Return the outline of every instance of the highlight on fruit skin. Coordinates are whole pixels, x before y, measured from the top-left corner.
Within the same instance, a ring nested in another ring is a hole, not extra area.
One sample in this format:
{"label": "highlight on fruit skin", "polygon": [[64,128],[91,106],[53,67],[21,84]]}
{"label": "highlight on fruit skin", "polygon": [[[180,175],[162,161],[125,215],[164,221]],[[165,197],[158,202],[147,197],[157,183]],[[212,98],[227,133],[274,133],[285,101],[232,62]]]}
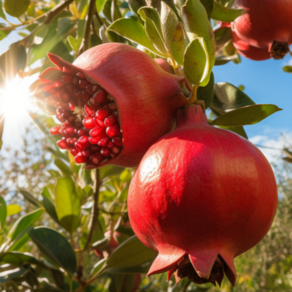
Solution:
{"label": "highlight on fruit skin", "polygon": [[[289,51],[289,47],[292,43],[292,2],[289,0],[256,0],[258,1],[250,0],[236,0],[234,3],[234,8],[245,9],[246,13],[236,18],[232,24],[232,29],[240,39],[249,45],[253,48],[257,48],[266,52],[274,59],[282,59]],[[262,51],[262,58],[266,54]],[[257,52],[258,56],[261,53]]]}
{"label": "highlight on fruit skin", "polygon": [[131,225],[138,238],[147,246],[157,251],[158,255],[149,270],[148,275],[158,274],[168,271],[168,280],[174,275],[177,283],[182,278],[186,277],[193,282],[201,284],[209,282],[220,285],[225,273],[232,285],[236,284],[236,271],[233,259],[256,245],[267,233],[271,225],[276,212],[277,204],[277,188],[275,178],[270,165],[259,149],[242,137],[229,131],[210,126],[200,106],[196,105],[177,111],[177,128],[160,139],[147,151],[134,175],[130,185],[128,197],[128,212]]}
{"label": "highlight on fruit skin", "polygon": [[165,72],[151,57],[135,48],[124,44],[116,43],[108,43],[91,48],[78,57],[73,64],[69,63],[56,55],[48,54],[49,58],[57,67],[46,70],[38,77],[43,84],[36,89],[35,97],[46,104],[56,108],[56,117],[62,124],[50,130],[52,135],[59,135],[63,138],[56,143],[62,149],[67,149],[73,154],[76,163],[86,163],[85,168],[90,169],[99,167],[109,163],[117,165],[130,167],[137,166],[144,154],[153,143],[171,129],[175,116],[175,111],[187,103],[187,99],[181,91],[181,85],[186,78]]}

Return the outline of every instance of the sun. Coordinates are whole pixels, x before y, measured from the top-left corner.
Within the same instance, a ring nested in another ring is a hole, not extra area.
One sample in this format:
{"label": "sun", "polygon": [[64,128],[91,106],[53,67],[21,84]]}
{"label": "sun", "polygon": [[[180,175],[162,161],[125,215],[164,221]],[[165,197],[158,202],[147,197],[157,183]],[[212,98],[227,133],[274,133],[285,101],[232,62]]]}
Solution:
{"label": "sun", "polygon": [[20,78],[20,77],[16,76],[15,78],[7,82],[5,87],[0,89],[0,116],[4,116],[5,120],[8,119],[10,120],[11,118],[19,120],[25,115],[27,114],[27,110],[29,110],[32,104],[31,95],[29,91],[29,87],[26,80]]}

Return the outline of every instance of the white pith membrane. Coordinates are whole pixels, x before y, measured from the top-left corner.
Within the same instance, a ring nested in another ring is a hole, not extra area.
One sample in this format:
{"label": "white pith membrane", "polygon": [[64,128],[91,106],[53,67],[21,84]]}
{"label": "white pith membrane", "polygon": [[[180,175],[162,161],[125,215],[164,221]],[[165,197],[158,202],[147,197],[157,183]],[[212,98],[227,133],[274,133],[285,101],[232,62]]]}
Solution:
{"label": "white pith membrane", "polygon": [[62,124],[51,129],[51,134],[63,136],[56,144],[62,149],[68,149],[74,157],[76,164],[85,163],[87,169],[97,168],[101,163],[116,157],[122,150],[123,145],[122,138],[122,133],[118,119],[117,107],[113,99],[100,85],[94,84],[88,81],[82,72],[78,71],[74,68],[63,66],[62,71],[56,68],[49,68],[40,75],[40,79],[43,84],[35,91],[40,92],[45,92],[45,96],[44,102],[56,107],[56,117]]}

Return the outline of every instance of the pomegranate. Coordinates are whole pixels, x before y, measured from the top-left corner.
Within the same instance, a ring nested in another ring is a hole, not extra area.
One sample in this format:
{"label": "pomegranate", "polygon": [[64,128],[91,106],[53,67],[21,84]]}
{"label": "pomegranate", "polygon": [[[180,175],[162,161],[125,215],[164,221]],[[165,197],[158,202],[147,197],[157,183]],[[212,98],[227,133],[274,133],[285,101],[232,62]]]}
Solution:
{"label": "pomegranate", "polygon": [[48,54],[49,58],[58,67],[45,70],[39,77],[43,84],[37,89],[36,97],[57,107],[56,114],[57,118],[62,124],[50,130],[52,135],[61,135],[62,139],[56,142],[61,149],[67,149],[74,155],[76,163],[86,163],[86,169],[99,167],[108,163],[124,166],[137,166],[143,155],[154,142],[171,129],[176,110],[187,103],[187,99],[183,94],[180,86],[185,78],[170,74],[161,69],[159,65],[148,55],[130,46],[118,43],[108,43],[91,48],[78,57],[72,65],[56,55]]}
{"label": "pomegranate", "polygon": [[171,74],[174,74],[174,70],[172,66],[164,59],[160,58],[155,58],[154,61],[155,59],[156,63],[158,63],[163,70]]}
{"label": "pomegranate", "polygon": [[289,51],[289,46],[292,42],[292,5],[290,0],[256,0],[258,1],[250,0],[236,0],[234,4],[234,8],[242,8],[246,10],[246,13],[235,19],[235,20],[232,24],[232,28],[236,33],[240,39],[244,41],[253,47],[266,50],[274,59],[282,59]]}
{"label": "pomegranate", "polygon": [[237,134],[211,126],[207,123],[207,119],[200,106],[196,105],[177,112],[177,128],[164,136],[151,146],[143,158],[131,182],[128,198],[128,207],[130,222],[135,233],[142,242],[159,253],[147,275],[151,275],[168,271],[168,279],[174,274],[178,283],[183,276],[196,283],[221,282],[225,273],[230,281],[234,286],[236,281],[236,273],[233,258],[251,248],[263,238],[271,226],[277,208],[277,188],[272,169],[263,154],[251,143]]}

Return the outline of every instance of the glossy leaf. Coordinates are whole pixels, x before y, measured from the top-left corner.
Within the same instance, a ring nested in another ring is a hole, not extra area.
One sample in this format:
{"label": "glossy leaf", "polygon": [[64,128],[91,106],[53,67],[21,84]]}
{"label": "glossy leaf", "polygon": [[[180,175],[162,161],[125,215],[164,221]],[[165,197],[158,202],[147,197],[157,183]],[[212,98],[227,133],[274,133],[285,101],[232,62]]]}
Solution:
{"label": "glossy leaf", "polygon": [[[187,0],[185,4],[182,7],[182,16],[186,31],[188,37],[191,42],[196,39],[197,41],[191,46],[196,46],[201,51],[203,51],[199,48],[199,44],[200,43],[205,51],[207,58],[205,58],[206,62],[206,69],[204,70],[204,74],[202,74],[203,80],[201,80],[203,86],[208,84],[211,72],[214,65],[215,59],[215,44],[213,30],[209,21],[208,16],[204,7],[199,0]],[[187,71],[187,69],[183,69],[187,77],[192,75],[192,73]],[[190,59],[195,60],[199,55],[203,56],[201,52]],[[196,64],[198,62],[202,63],[202,60],[196,60]],[[189,43],[187,50],[191,48]],[[201,71],[200,73],[196,73],[196,75],[201,75]],[[201,41],[198,44],[198,40]],[[186,64],[185,60],[183,64]],[[203,39],[204,42],[200,40]],[[189,50],[189,55],[191,52]],[[196,70],[192,70],[193,72]]]}
{"label": "glossy leaf", "polygon": [[56,165],[63,175],[72,175],[73,173],[70,167],[60,159],[56,158],[55,157],[54,164]]}
{"label": "glossy leaf", "polygon": [[14,17],[18,17],[25,13],[28,8],[30,4],[30,0],[4,0],[4,2],[3,6],[6,12],[7,13],[12,16]]}
{"label": "glossy leaf", "polygon": [[4,1],[0,0],[0,17],[6,20],[6,16],[3,10],[2,2]]}
{"label": "glossy leaf", "polygon": [[206,78],[208,74],[210,63],[208,57],[207,49],[203,38],[196,38],[190,43],[186,49],[184,57],[184,71],[185,75],[190,82],[195,85],[199,85]]}
{"label": "glossy leaf", "polygon": [[9,216],[17,214],[21,212],[22,210],[21,206],[20,205],[16,205],[15,204],[11,205],[7,205],[7,216]]}
{"label": "glossy leaf", "polygon": [[177,63],[183,66],[183,59],[185,48],[185,44],[183,28],[176,15],[173,11],[165,2],[161,2],[161,24],[162,30],[166,45],[169,51],[172,55]]}
{"label": "glossy leaf", "polygon": [[138,10],[142,7],[147,6],[146,1],[144,0],[128,0],[128,3],[131,10],[136,14],[138,14]]}
{"label": "glossy leaf", "polygon": [[142,244],[140,240],[135,236],[133,236],[127,240],[117,247],[108,259],[105,265],[101,271],[114,272],[122,272],[127,269],[135,267],[143,264],[154,259],[157,254],[158,253]]}
{"label": "glossy leaf", "polygon": [[42,204],[46,211],[50,216],[56,223],[60,224],[60,222],[57,215],[56,209],[52,201],[48,198],[47,197],[43,197]]}
{"label": "glossy leaf", "polygon": [[57,30],[60,35],[64,35],[68,33],[74,26],[76,23],[76,21],[74,21],[69,18],[59,18],[58,21]]}
{"label": "glossy leaf", "polygon": [[282,110],[275,105],[269,104],[256,104],[254,105],[247,106],[230,111],[220,116],[211,122],[212,125],[233,126],[251,125],[259,122],[276,112]]}
{"label": "glossy leaf", "polygon": [[148,7],[141,7],[138,12],[141,17],[144,21],[144,23],[145,31],[149,39],[150,39],[154,46],[162,55],[166,57],[168,56],[168,52],[166,46],[165,48],[164,38],[161,27],[160,18],[158,13],[154,8]]}
{"label": "glossy leaf", "polygon": [[74,232],[78,226],[80,217],[80,201],[76,191],[75,185],[71,177],[67,176],[59,179],[58,180],[55,190],[55,196],[56,210],[61,226],[65,228],[70,233]]}
{"label": "glossy leaf", "polygon": [[76,257],[73,249],[65,237],[53,229],[46,227],[37,227],[29,231],[29,235],[34,243],[36,244],[39,249],[43,254],[54,262],[59,266],[71,273],[76,273],[77,264]]}
{"label": "glossy leaf", "polygon": [[26,232],[21,238],[10,245],[7,251],[17,251],[21,249],[30,239],[30,238]]}
{"label": "glossy leaf", "polygon": [[0,197],[0,225],[2,230],[3,230],[5,225],[7,213],[7,208],[6,203],[3,197],[1,195]]}
{"label": "glossy leaf", "polygon": [[0,283],[6,283],[10,281],[14,278],[19,277],[23,275],[27,272],[27,269],[24,267],[18,267],[14,265],[5,264],[5,265],[0,266]]}
{"label": "glossy leaf", "polygon": [[213,0],[200,0],[200,1],[203,5],[208,15],[208,18],[211,18],[212,13],[214,4],[215,1]]}
{"label": "glossy leaf", "polygon": [[131,20],[133,19],[127,18],[129,19],[120,19],[114,22],[109,26],[108,30],[113,31],[125,38],[138,44],[139,44],[153,52],[153,53],[161,56],[164,57],[164,55],[162,54],[157,50],[149,39],[145,31],[145,28],[137,21]]}
{"label": "glossy leaf", "polygon": [[214,31],[214,35],[216,44],[216,49],[217,51],[227,42],[231,40],[232,40],[232,32],[230,27],[223,27],[219,28]]}
{"label": "glossy leaf", "polygon": [[205,87],[199,87],[197,91],[197,99],[199,100],[203,100],[205,103],[205,108],[208,108],[211,104],[213,100],[214,92],[214,75],[212,71],[209,82]]}
{"label": "glossy leaf", "polygon": [[31,264],[37,265],[45,268],[47,267],[46,265],[37,259],[31,254],[30,253],[12,252],[7,252],[2,259],[1,262],[10,264],[18,266],[21,266],[28,263]]}
{"label": "glossy leaf", "polygon": [[24,197],[24,198],[32,204],[37,207],[40,207],[41,205],[37,199],[32,195],[28,192],[24,190],[20,190],[20,192]]}
{"label": "glossy leaf", "polygon": [[23,236],[32,226],[40,217],[42,215],[43,211],[42,209],[37,209],[21,217],[14,223],[7,236],[7,239],[8,237],[10,241],[14,242]]}
{"label": "glossy leaf", "polygon": [[283,67],[283,71],[288,73],[292,73],[292,66],[287,66],[289,65]]}
{"label": "glossy leaf", "polygon": [[214,89],[214,98],[212,103],[210,107],[217,115],[219,114],[221,115],[229,111],[249,105],[251,105],[255,104],[254,101],[243,92],[232,84],[224,82],[219,83],[215,84]]}
{"label": "glossy leaf", "polygon": [[235,20],[238,17],[245,13],[245,10],[243,9],[233,9],[226,7],[222,6],[221,4],[216,1],[214,1],[213,12],[212,10],[212,15],[211,17],[216,20],[218,20],[224,22],[231,22]]}

